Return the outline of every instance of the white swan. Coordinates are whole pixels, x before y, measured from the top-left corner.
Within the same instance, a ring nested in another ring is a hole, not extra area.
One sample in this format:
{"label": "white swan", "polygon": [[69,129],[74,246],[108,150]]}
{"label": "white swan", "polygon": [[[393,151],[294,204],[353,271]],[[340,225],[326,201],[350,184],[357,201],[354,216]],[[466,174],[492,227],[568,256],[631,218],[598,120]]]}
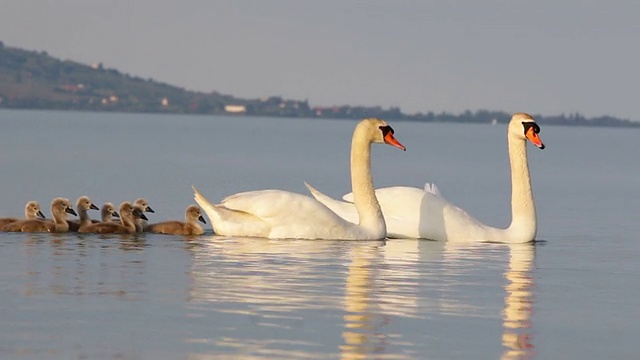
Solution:
{"label": "white swan", "polygon": [[[538,135],[540,128],[532,117],[525,113],[515,113],[508,124],[507,135],[511,171],[512,191],[512,222],[508,228],[502,229],[488,226],[483,224],[444,198],[434,186],[427,184],[424,189],[409,187],[393,187],[378,189],[375,192],[384,215],[389,237],[404,238],[423,238],[442,241],[461,242],[481,241],[486,242],[521,243],[534,241],[537,230],[537,221],[534,200],[532,193],[527,158],[526,139],[541,149],[545,148]],[[354,222],[357,218],[351,194],[344,195],[346,202],[332,199],[307,184],[308,188],[316,199],[347,220]]]}
{"label": "white swan", "polygon": [[406,150],[394,137],[392,128],[383,120],[371,118],[360,121],[353,132],[351,151],[351,177],[355,208],[358,215],[359,223],[346,221],[313,198],[300,194],[277,190],[265,190],[240,193],[227,197],[218,205],[213,205],[194,187],[195,200],[208,216],[215,232],[220,235],[277,238],[355,240],[378,240],[386,237],[386,228],[379,204],[375,196],[370,167],[371,143],[385,143]]}

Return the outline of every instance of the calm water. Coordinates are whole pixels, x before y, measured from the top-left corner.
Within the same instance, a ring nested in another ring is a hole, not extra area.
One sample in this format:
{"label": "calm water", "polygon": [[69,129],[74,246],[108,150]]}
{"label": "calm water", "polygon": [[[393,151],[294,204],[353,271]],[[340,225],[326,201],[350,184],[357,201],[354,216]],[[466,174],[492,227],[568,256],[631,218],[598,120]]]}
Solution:
{"label": "calm water", "polygon": [[[516,246],[489,244],[459,247],[431,241],[401,240],[370,242],[312,241],[281,241],[218,237],[210,234],[190,239],[162,235],[116,236],[29,234],[0,234],[0,359],[595,359],[629,359],[637,357],[640,310],[640,206],[637,200],[640,181],[637,142],[639,130],[557,127],[541,124],[545,151],[530,148],[529,155],[539,220],[539,244]],[[86,193],[98,204],[145,197],[156,211],[151,222],[183,217],[184,207],[193,202],[190,186],[195,185],[212,200],[243,190],[274,188],[306,193],[303,180],[336,197],[349,190],[348,155],[350,135],[356,121],[348,121],[15,111],[0,111],[1,216],[21,216],[26,200],[39,200],[45,209],[55,195],[73,199]],[[399,140],[409,149],[404,153],[390,147],[374,146],[374,178],[377,186],[437,184],[444,195],[488,224],[503,226],[508,224],[510,187],[504,126],[391,123]]]}

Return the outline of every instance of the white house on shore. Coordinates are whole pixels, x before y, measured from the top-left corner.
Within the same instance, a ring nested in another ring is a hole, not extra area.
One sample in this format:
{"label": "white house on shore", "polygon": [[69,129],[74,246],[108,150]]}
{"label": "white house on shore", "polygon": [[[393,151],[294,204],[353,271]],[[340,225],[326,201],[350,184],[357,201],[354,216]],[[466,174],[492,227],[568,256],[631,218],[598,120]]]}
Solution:
{"label": "white house on shore", "polygon": [[246,107],[243,105],[225,105],[224,109],[225,109],[226,112],[231,113],[242,113],[246,112]]}

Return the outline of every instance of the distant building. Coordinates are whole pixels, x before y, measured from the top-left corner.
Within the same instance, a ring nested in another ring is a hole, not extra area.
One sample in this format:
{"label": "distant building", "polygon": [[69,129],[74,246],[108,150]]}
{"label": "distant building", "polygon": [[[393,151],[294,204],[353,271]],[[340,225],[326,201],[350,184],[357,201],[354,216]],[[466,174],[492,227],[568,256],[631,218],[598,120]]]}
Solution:
{"label": "distant building", "polygon": [[58,86],[58,89],[69,92],[78,92],[83,90],[84,88],[84,84],[80,83],[78,84],[62,84]]}
{"label": "distant building", "polygon": [[225,109],[226,112],[231,113],[242,113],[246,112],[246,107],[243,105],[225,105],[224,109]]}

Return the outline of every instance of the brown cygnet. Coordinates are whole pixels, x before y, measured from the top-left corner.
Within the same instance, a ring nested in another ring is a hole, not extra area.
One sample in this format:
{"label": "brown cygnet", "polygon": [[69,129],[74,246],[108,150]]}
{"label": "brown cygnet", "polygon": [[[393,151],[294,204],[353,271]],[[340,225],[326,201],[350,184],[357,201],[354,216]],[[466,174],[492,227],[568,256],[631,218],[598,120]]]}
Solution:
{"label": "brown cygnet", "polygon": [[30,220],[40,218],[44,219],[45,217],[41,210],[40,204],[36,201],[29,201],[25,206],[25,218],[22,219],[18,218],[0,218],[0,230],[7,224],[23,220]]}
{"label": "brown cygnet", "polygon": [[77,215],[73,208],[69,199],[63,198],[55,198],[51,204],[51,210],[53,221],[49,220],[42,220],[36,219],[28,220],[24,220],[12,223],[5,226],[4,231],[15,232],[67,232],[69,228],[69,225],[67,221],[67,214]]}
{"label": "brown cygnet", "polygon": [[144,230],[146,232],[162,234],[183,235],[200,235],[204,233],[203,229],[197,221],[207,224],[203,217],[199,208],[195,205],[190,205],[185,212],[185,222],[179,221],[166,221],[147,225]]}
{"label": "brown cygnet", "polygon": [[147,219],[145,215],[139,209],[135,209],[131,203],[127,202],[122,202],[119,208],[121,223],[118,223],[110,221],[92,224],[82,227],[78,232],[85,233],[113,233],[128,234],[136,232],[136,226],[135,222],[140,218],[143,219]]}
{"label": "brown cygnet", "polygon": [[[139,198],[134,201],[133,206],[135,207],[137,206],[141,208],[143,212],[154,213],[156,212],[149,206],[149,205],[147,201],[143,198]],[[141,218],[136,221],[136,225],[139,233],[140,232],[141,232],[144,227],[146,227],[147,223],[148,222]]]}
{"label": "brown cygnet", "polygon": [[83,226],[90,225],[92,221],[88,214],[88,210],[99,210],[98,208],[91,200],[88,196],[82,196],[77,199],[76,206],[79,218],[80,220],[68,221],[69,225],[69,232],[76,232]]}
{"label": "brown cygnet", "polygon": [[[113,218],[118,218],[119,221],[119,214],[115,211],[115,207],[112,203],[108,202],[107,202],[102,206],[101,211],[101,221],[104,222],[108,222],[113,220]],[[100,221],[94,220],[93,222],[96,223]]]}

